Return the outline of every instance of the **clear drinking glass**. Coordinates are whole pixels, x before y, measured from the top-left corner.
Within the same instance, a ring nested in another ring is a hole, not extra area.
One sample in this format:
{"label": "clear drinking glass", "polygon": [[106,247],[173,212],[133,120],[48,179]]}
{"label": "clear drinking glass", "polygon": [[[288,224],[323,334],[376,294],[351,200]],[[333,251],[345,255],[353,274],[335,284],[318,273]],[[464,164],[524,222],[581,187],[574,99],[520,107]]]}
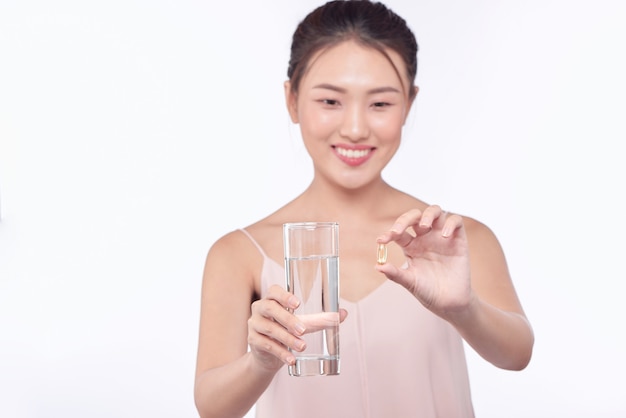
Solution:
{"label": "clear drinking glass", "polygon": [[306,327],[306,332],[302,337],[306,343],[306,349],[302,352],[292,351],[296,359],[295,365],[288,367],[290,376],[299,376],[338,375],[340,371],[339,340],[339,268],[338,247],[339,225],[335,222],[302,222],[283,224],[286,280],[287,290],[296,296],[301,302],[299,307],[293,311]]}

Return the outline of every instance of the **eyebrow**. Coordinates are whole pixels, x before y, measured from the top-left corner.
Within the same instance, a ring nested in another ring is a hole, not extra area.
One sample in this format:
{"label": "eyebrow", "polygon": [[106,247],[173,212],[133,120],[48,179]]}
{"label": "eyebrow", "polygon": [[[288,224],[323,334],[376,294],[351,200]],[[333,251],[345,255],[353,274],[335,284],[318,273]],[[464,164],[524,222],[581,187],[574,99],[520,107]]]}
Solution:
{"label": "eyebrow", "polygon": [[[334,91],[340,93],[345,93],[348,91],[341,87],[326,83],[324,83],[313,86],[313,89],[326,89]],[[369,94],[373,94],[389,92],[396,93],[401,93],[397,88],[389,86],[379,87],[371,89],[366,92]]]}

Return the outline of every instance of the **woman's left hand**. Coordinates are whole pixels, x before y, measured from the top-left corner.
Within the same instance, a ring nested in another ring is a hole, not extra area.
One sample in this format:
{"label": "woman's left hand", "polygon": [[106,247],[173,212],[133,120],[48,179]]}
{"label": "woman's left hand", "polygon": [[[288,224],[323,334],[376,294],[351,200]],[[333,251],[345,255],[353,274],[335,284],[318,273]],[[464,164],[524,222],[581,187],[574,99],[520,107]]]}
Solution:
{"label": "woman's left hand", "polygon": [[438,205],[432,205],[423,211],[416,209],[406,212],[397,219],[391,230],[377,238],[378,244],[387,244],[394,241],[402,248],[406,258],[406,265],[403,269],[389,263],[379,264],[375,267],[390,279],[405,287],[427,308],[437,314],[444,317],[449,313],[461,311],[469,305],[472,296],[470,280],[470,265],[467,239],[462,216],[445,213]]}

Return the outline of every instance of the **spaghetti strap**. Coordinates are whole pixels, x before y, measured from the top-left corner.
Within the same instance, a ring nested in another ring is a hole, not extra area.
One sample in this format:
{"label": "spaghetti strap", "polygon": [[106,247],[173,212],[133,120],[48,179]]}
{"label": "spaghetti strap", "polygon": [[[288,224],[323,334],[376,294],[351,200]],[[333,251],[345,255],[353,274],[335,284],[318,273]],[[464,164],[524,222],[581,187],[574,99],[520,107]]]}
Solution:
{"label": "spaghetti strap", "polygon": [[268,258],[266,254],[263,249],[258,243],[246,229],[240,228],[239,230],[245,234],[252,242],[257,248],[265,260],[266,259]]}

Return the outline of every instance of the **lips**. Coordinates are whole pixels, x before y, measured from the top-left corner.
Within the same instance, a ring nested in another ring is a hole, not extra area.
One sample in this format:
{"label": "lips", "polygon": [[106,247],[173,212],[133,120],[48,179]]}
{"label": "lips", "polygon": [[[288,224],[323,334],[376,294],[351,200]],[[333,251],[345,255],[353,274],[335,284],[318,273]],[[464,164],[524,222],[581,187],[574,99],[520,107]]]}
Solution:
{"label": "lips", "polygon": [[362,164],[368,160],[372,154],[375,148],[369,147],[349,148],[338,146],[333,146],[336,155],[345,163],[351,166],[357,166]]}

